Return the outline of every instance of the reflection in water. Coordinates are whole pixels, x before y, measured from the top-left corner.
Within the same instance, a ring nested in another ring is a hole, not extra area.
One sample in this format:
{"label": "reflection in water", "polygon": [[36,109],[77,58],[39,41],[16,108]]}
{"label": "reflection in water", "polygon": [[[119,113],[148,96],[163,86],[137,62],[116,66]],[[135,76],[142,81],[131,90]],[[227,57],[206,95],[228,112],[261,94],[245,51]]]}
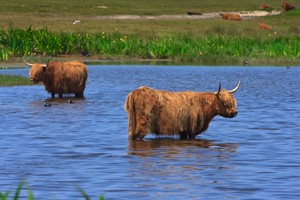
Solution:
{"label": "reflection in water", "polygon": [[77,97],[69,96],[71,97],[65,96],[67,97],[59,98],[47,98],[43,100],[40,100],[32,101],[31,105],[36,106],[42,106],[47,107],[49,106],[45,106],[45,104],[50,105],[49,107],[57,105],[70,104],[74,104],[81,103],[86,99],[83,97]]}
{"label": "reflection in water", "polygon": [[217,186],[220,182],[228,179],[235,170],[235,166],[231,164],[237,153],[238,144],[222,143],[218,143],[214,141],[202,139],[188,140],[182,140],[170,138],[157,138],[141,141],[130,141],[128,146],[129,162],[131,165],[128,172],[133,182],[132,189],[139,188],[143,188],[143,191],[154,190],[156,194],[147,194],[146,199],[152,199],[158,196],[164,197],[178,195],[176,192],[180,191],[181,197],[185,197],[188,199],[206,199],[206,192],[204,188]]}
{"label": "reflection in water", "polygon": [[220,152],[235,152],[237,148],[237,144],[223,144],[215,143],[214,141],[202,139],[186,140],[182,140],[170,138],[159,138],[157,139],[153,139],[137,141],[129,141],[128,149],[128,153],[131,155],[144,156],[151,156],[155,154],[159,149],[163,149],[163,154],[168,155],[179,154],[182,150],[188,148],[186,147],[192,148],[192,147],[201,149],[202,148],[210,148],[216,150]]}

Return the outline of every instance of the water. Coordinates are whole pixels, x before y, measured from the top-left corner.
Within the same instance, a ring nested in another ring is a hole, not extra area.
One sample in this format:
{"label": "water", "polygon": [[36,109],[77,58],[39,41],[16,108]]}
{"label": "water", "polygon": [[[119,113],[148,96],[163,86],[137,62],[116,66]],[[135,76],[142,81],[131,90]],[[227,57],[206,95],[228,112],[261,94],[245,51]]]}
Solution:
{"label": "water", "polygon": [[[1,139],[0,148],[1,192],[11,191],[11,197],[20,181],[26,177],[26,187],[30,187],[36,199],[84,199],[76,186],[80,187],[94,200],[101,194],[107,199],[300,199],[300,68],[294,67],[287,69],[283,67],[239,67],[123,66],[89,66],[89,76],[85,93],[85,99],[71,99],[76,103],[68,104],[68,98],[52,100],[42,86],[0,87],[0,106],[1,116],[0,133]],[[144,141],[127,142],[127,114],[122,107],[129,92],[143,85],[173,91],[187,90],[208,91],[216,91],[220,81],[225,89],[233,89],[240,78],[241,82],[240,88],[235,94],[238,104],[239,113],[236,118],[230,119],[216,117],[211,123],[209,129],[195,140],[179,140],[175,138],[157,138],[149,134]],[[28,76],[28,68],[4,70],[0,72]],[[25,200],[28,193],[24,189],[21,194]],[[52,103],[51,107],[43,107],[44,102]]]}

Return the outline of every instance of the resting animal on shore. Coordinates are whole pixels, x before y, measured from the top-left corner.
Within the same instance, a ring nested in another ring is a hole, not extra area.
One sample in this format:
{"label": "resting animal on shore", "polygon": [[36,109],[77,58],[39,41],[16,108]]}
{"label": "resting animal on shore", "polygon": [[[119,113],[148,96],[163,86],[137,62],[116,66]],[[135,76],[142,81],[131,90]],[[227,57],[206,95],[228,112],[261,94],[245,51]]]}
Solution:
{"label": "resting animal on shore", "polygon": [[272,6],[268,4],[261,4],[259,7],[261,10],[272,9]]}
{"label": "resting animal on shore", "polygon": [[221,19],[228,20],[234,20],[238,21],[242,20],[240,15],[239,14],[229,13],[220,13],[219,15],[223,18]]}
{"label": "resting animal on shore", "polygon": [[271,30],[272,28],[273,27],[262,22],[259,22],[258,24],[260,29]]}
{"label": "resting animal on shore", "polygon": [[127,97],[124,108],[128,113],[128,136],[130,140],[141,139],[149,133],[153,133],[157,135],[164,135],[168,136],[173,135],[177,135],[184,139],[188,138],[193,139],[199,134],[205,131],[208,127],[210,122],[215,116],[220,115],[227,118],[232,118],[237,115],[236,100],[232,94],[239,89],[240,81],[232,91],[221,90],[221,83],[217,92],[195,92],[191,91],[177,92],[172,92],[161,90],[157,90],[143,86],[131,92]]}
{"label": "resting animal on shore", "polygon": [[284,0],[282,0],[281,3],[281,7],[283,12],[284,12],[295,9],[295,6],[293,4],[289,3]]}

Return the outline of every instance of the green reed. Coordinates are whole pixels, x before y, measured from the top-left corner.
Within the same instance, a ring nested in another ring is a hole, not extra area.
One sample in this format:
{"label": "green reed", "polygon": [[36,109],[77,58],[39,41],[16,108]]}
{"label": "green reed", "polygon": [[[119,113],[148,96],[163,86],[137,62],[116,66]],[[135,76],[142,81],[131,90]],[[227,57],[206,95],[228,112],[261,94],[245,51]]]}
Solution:
{"label": "green reed", "polygon": [[[12,199],[14,200],[18,200],[20,197],[21,192],[24,187],[26,184],[25,180],[23,180],[18,186],[14,194]],[[91,199],[87,193],[81,188],[79,186],[75,185],[75,187],[80,193],[85,200],[89,200]],[[10,192],[6,192],[4,193],[0,192],[0,200],[8,200],[10,195]],[[34,200],[34,196],[33,193],[29,187],[27,185],[27,196],[28,200]],[[98,198],[100,200],[104,200],[104,198],[101,194]]]}
{"label": "green reed", "polygon": [[65,54],[79,54],[85,52],[95,55],[154,59],[170,59],[186,61],[194,61],[213,58],[218,56],[222,58],[226,57],[230,58],[239,57],[268,58],[290,57],[300,59],[300,36],[296,35],[290,36],[278,36],[276,32],[268,32],[264,35],[254,36],[240,36],[225,34],[209,34],[202,36],[179,35],[175,34],[171,35],[160,35],[146,34],[142,35],[136,34],[132,34],[128,35],[121,33],[116,29],[114,33],[108,34],[104,32],[98,33],[79,33],[51,32],[46,29],[35,30],[30,27],[24,30],[11,27],[7,29],[0,29],[0,60],[5,61],[12,57],[19,57],[25,55],[32,55],[55,56]]}
{"label": "green reed", "polygon": [[20,76],[8,75],[4,75],[0,74],[0,87],[3,86],[17,86],[26,85],[30,85],[34,84],[28,79],[30,78]]}

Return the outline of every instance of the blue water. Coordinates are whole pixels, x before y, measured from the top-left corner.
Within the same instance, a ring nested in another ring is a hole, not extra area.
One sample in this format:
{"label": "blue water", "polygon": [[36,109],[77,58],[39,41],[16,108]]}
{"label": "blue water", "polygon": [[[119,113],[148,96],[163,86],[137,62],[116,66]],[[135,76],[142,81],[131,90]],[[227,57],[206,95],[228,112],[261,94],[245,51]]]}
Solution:
{"label": "blue water", "polygon": [[[11,198],[19,183],[26,177],[26,184],[21,194],[23,199],[27,199],[27,186],[33,191],[35,199],[84,199],[76,186],[82,188],[93,200],[102,195],[107,199],[262,199],[300,199],[300,67],[231,67],[160,66],[101,65],[103,66],[88,66],[89,75],[85,92],[85,99],[73,99],[74,105],[67,102],[70,97],[52,100],[42,85],[32,86],[0,87],[0,193],[11,191]],[[217,117],[211,122],[209,129],[195,140],[178,140],[178,138],[158,138],[149,134],[143,141],[128,142],[127,137],[127,114],[123,108],[126,97],[129,92],[143,85],[173,91],[189,90],[202,91],[216,91],[220,81],[224,89],[233,89],[237,83],[241,79],[241,87],[235,94],[238,104],[239,115],[232,119]],[[0,70],[0,74],[7,73],[28,76],[29,68],[21,69]],[[52,107],[44,107],[43,102],[50,102]]]}

